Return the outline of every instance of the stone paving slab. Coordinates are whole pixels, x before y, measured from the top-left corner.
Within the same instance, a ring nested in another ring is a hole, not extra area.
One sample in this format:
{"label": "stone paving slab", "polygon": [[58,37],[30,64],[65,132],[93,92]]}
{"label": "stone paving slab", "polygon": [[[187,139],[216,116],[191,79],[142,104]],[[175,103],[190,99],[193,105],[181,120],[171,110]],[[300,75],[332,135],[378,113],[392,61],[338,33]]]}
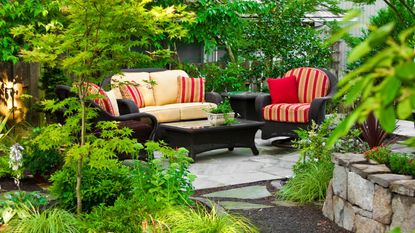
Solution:
{"label": "stone paving slab", "polygon": [[260,131],[258,131],[255,140],[260,154],[257,156],[252,155],[251,150],[246,148],[235,148],[233,152],[225,149],[214,150],[202,153],[197,155],[196,162],[190,166],[190,171],[198,177],[193,183],[196,190],[212,188],[270,180],[274,180],[291,177],[293,173],[291,168],[299,158],[299,154],[297,150],[276,147],[271,145],[272,140],[264,140],[260,139]]}
{"label": "stone paving slab", "polygon": [[257,209],[270,208],[274,206],[266,205],[251,203],[244,202],[226,201],[222,201],[218,203],[221,206],[225,209],[230,210],[242,210]]}
{"label": "stone paving slab", "polygon": [[259,199],[271,196],[272,195],[267,189],[265,186],[258,185],[254,185],[252,186],[230,189],[222,191],[215,192],[203,195],[205,197],[227,198],[249,199]]}

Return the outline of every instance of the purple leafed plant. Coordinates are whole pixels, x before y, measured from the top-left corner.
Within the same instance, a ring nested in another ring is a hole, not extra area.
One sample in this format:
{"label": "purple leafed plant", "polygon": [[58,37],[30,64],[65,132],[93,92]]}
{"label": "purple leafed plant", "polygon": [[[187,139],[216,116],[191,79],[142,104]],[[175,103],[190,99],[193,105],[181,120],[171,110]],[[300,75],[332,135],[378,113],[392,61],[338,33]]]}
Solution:
{"label": "purple leafed plant", "polygon": [[360,137],[363,141],[367,142],[370,148],[372,148],[380,146],[385,145],[385,140],[387,139],[388,133],[383,129],[378,120],[374,115],[373,113],[370,113],[367,118],[363,123],[358,125],[358,126],[362,132]]}

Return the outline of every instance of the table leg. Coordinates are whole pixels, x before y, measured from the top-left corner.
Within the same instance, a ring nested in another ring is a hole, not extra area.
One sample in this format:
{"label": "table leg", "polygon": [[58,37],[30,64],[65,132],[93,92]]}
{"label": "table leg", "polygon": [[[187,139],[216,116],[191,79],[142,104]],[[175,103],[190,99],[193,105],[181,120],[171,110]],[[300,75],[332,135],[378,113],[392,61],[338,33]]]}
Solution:
{"label": "table leg", "polygon": [[259,152],[256,146],[254,145],[252,146],[251,147],[252,153],[257,156],[258,154],[259,156]]}
{"label": "table leg", "polygon": [[230,151],[233,151],[234,149],[234,147],[228,147],[229,152]]}

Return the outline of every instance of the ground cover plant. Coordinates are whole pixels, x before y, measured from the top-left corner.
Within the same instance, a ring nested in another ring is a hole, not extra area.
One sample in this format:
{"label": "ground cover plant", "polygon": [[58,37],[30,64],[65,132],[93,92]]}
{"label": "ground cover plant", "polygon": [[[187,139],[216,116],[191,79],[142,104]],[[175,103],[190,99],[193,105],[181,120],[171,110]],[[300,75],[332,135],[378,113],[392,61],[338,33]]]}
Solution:
{"label": "ground cover plant", "polygon": [[381,147],[376,147],[364,153],[366,159],[371,160],[384,164],[390,168],[392,172],[399,174],[410,175],[415,177],[415,156],[412,154],[397,152],[392,151],[388,147],[380,146]]}
{"label": "ground cover plant", "polygon": [[293,168],[294,175],[282,188],[277,194],[277,198],[291,201],[295,201],[303,204],[323,200],[326,196],[326,191],[333,174],[334,166],[331,161],[331,155],[333,152],[346,153],[350,152],[355,153],[362,153],[368,149],[368,145],[357,137],[362,133],[357,128],[337,141],[333,149],[326,147],[327,142],[335,126],[337,116],[326,118],[320,125],[313,123],[309,129],[301,129],[296,131],[298,138],[294,142],[294,146],[300,150],[300,157]]}

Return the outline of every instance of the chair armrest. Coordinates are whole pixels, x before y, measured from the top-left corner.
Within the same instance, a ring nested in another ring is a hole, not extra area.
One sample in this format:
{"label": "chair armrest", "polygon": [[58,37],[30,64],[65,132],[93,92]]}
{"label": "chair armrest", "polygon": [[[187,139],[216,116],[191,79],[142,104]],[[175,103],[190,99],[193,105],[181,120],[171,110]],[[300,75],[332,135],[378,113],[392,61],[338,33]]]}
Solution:
{"label": "chair armrest", "polygon": [[264,121],[262,111],[263,108],[268,105],[271,104],[271,98],[270,94],[264,93],[263,93],[259,95],[255,98],[255,110],[259,120]]}
{"label": "chair armrest", "polygon": [[123,115],[133,113],[137,113],[139,112],[139,108],[136,105],[132,100],[122,99],[117,99],[117,102],[119,110],[120,115]]}
{"label": "chair armrest", "polygon": [[218,104],[222,102],[222,98],[220,94],[215,92],[206,92],[205,94],[205,98],[206,102],[208,102]]}
{"label": "chair armrest", "polygon": [[113,116],[111,120],[114,121],[127,121],[131,120],[140,121],[148,121],[153,127],[153,129],[150,135],[150,140],[154,140],[155,139],[156,131],[157,133],[158,123],[157,119],[154,115],[147,113],[142,112],[140,113],[135,113],[127,114],[119,116]]}
{"label": "chair armrest", "polygon": [[326,102],[331,100],[332,98],[332,96],[326,96],[324,97],[320,97],[316,98],[311,102],[309,115],[310,119],[311,120],[312,120],[318,124],[319,124],[324,120],[325,116],[325,110]]}

